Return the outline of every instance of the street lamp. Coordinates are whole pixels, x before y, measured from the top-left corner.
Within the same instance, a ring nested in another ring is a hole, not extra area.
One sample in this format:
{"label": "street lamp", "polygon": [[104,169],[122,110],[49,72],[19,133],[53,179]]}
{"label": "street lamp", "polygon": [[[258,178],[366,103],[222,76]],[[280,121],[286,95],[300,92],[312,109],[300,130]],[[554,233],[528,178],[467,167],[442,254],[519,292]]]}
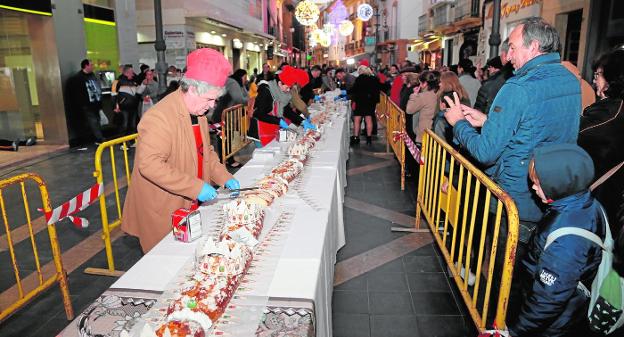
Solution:
{"label": "street lamp", "polygon": [[166,77],[167,73],[167,64],[165,59],[165,55],[166,45],[164,40],[163,31],[162,13],[161,0],[154,0],[155,29],[156,36],[155,47],[156,52],[157,56],[156,68],[158,75],[158,93],[161,94],[166,91],[167,83]]}

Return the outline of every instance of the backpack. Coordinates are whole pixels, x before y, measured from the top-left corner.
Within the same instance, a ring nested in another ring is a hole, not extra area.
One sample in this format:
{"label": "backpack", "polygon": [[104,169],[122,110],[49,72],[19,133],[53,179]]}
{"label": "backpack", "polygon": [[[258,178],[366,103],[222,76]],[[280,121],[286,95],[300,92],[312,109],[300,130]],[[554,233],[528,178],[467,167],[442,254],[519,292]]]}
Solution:
{"label": "backpack", "polygon": [[546,240],[545,249],[558,238],[567,235],[574,235],[582,237],[594,243],[602,248],[602,259],[591,287],[591,292],[579,281],[577,288],[582,291],[590,297],[590,303],[588,311],[588,317],[590,328],[594,331],[606,335],[613,333],[613,332],[624,324],[624,280],[612,269],[613,251],[614,241],[612,237],[607,217],[604,209],[600,206],[601,213],[605,224],[605,238],[604,242],[595,234],[587,230],[574,227],[563,227],[556,230],[549,234]]}

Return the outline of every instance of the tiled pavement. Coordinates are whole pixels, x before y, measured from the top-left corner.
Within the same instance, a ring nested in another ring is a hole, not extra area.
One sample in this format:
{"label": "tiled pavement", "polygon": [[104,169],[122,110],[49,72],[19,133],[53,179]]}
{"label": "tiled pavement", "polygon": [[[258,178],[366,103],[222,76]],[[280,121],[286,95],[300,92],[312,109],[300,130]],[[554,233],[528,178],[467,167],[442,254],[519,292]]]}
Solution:
{"label": "tiled pavement", "polygon": [[[384,153],[386,145],[377,140],[371,148],[363,144],[353,149],[348,164],[348,184],[344,212],[347,245],[340,250],[336,267],[336,283],[333,299],[334,337],[398,336],[476,336],[455,289],[451,286],[441,259],[428,233],[392,233],[390,226],[409,225],[413,222],[415,199],[415,179],[407,180],[406,191],[400,191],[399,168],[394,159]],[[65,221],[57,225],[62,249],[66,266],[74,264],[69,274],[70,290],[74,309],[77,315],[114,282],[114,278],[83,274],[84,268],[93,266],[104,267],[106,259],[100,247],[91,247],[86,256],[78,256],[70,250],[97,233],[101,228],[97,207],[92,207],[81,213],[92,221],[87,230],[77,230]],[[94,148],[84,151],[67,151],[26,167],[0,172],[14,174],[30,171],[40,173],[47,180],[51,193],[52,204],[57,205],[80,192],[94,182],[92,177]],[[0,337],[54,336],[67,325],[58,287],[53,287],[0,325]],[[118,270],[126,270],[142,256],[136,240],[122,236],[113,243]],[[8,252],[2,249],[4,231],[0,230],[0,281],[0,294],[15,282],[10,266]],[[19,251],[29,253],[29,240],[24,240],[18,246]],[[37,241],[45,247],[46,234],[44,230],[37,235]],[[32,261],[21,262],[25,268],[33,270]],[[9,214],[22,211],[18,208],[9,209]],[[49,262],[49,254],[44,253],[44,263]]]}
{"label": "tiled pavement", "polygon": [[[390,232],[390,226],[412,224],[415,211],[416,179],[407,179],[405,192],[400,190],[399,167],[394,159],[373,154],[385,151],[385,145],[376,141],[371,148],[363,144],[353,148],[349,163],[349,172],[345,206],[346,246],[339,251],[336,269],[336,283],[333,295],[333,324],[335,337],[468,336],[477,336],[455,287],[450,284],[442,259],[429,233],[406,234]],[[384,247],[384,251],[372,255],[380,247]]]}

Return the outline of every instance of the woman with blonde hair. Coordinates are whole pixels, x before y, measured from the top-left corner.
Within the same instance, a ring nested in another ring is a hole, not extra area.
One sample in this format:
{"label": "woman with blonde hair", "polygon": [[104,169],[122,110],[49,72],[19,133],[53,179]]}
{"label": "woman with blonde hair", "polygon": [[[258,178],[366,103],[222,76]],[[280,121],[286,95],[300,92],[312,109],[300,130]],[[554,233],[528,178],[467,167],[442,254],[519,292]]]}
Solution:
{"label": "woman with blonde hair", "polygon": [[358,75],[351,90],[352,99],[355,104],[355,108],[353,112],[354,120],[354,133],[351,139],[351,145],[359,144],[360,141],[359,136],[362,117],[364,117],[366,128],[366,141],[367,145],[371,145],[373,128],[373,119],[375,115],[376,106],[379,101],[380,91],[380,83],[376,76],[374,76],[371,69],[366,66],[362,65],[358,67]]}

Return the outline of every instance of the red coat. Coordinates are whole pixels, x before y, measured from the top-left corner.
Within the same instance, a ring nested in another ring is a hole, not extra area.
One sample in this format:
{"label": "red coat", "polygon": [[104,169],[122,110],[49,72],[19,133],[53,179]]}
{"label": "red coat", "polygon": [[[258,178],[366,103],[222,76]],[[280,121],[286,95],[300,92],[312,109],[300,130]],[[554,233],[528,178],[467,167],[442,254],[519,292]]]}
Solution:
{"label": "red coat", "polygon": [[397,106],[400,106],[400,95],[402,87],[404,83],[402,77],[403,76],[397,75],[393,81],[392,84],[390,92],[390,97],[393,102],[397,104]]}

